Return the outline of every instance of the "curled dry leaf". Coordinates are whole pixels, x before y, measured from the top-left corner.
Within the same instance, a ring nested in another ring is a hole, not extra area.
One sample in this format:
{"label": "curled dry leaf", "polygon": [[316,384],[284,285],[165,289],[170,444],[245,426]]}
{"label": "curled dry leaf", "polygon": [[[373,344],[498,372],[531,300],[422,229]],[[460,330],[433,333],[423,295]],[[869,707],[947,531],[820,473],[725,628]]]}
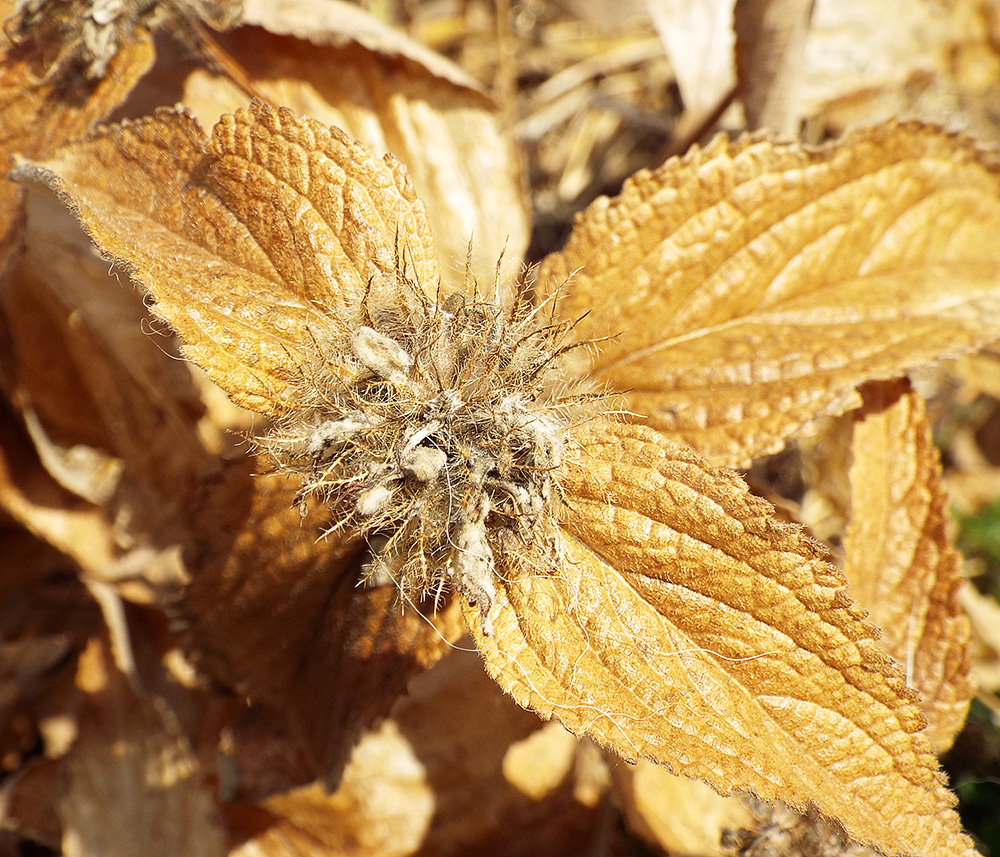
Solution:
{"label": "curled dry leaf", "polygon": [[738,478],[644,427],[591,427],[575,433],[580,451],[566,468],[565,559],[559,573],[545,576],[527,572],[514,556],[503,566],[492,635],[486,636],[475,610],[466,615],[490,672],[515,699],[546,717],[556,716],[574,732],[590,734],[628,759],[651,758],[674,771],[705,780],[723,793],[739,788],[770,801],[780,799],[801,809],[811,805],[843,823],[852,836],[890,853],[974,854],[970,841],[964,836],[930,746],[920,731],[925,723],[897,668],[875,643],[876,631],[843,593],[844,581],[800,530],[773,522],[771,506],[751,496]]}
{"label": "curled dry leaf", "polygon": [[376,55],[407,59],[429,72],[460,87],[476,90],[480,86],[460,68],[435,52],[355,5],[342,0],[244,0],[242,22],[257,25],[277,35],[291,35],[318,45],[344,45],[348,43],[359,43]]}
{"label": "curled dry leaf", "polygon": [[82,568],[95,571],[106,567],[112,563],[118,552],[102,510],[65,489],[44,469],[31,439],[18,416],[5,402],[0,402],[0,506],[31,533],[44,540],[78,562]]}
{"label": "curled dry leaf", "polygon": [[925,734],[939,753],[947,749],[964,723],[973,690],[969,677],[970,624],[956,597],[963,582],[959,572],[961,558],[948,539],[946,499],[940,480],[940,465],[922,401],[905,382],[882,382],[863,387],[865,406],[856,415],[850,475],[852,492],[850,522],[845,539],[845,572],[854,598],[870,611],[871,619],[883,629],[882,645],[906,670],[907,685],[921,692],[921,707],[930,722]]}
{"label": "curled dry leaf", "polygon": [[567,319],[587,315],[575,328],[580,337],[613,337],[595,353],[589,376],[596,382],[624,392],[629,409],[651,425],[694,446],[720,465],[745,466],[756,457],[779,450],[788,436],[812,427],[819,416],[843,412],[860,404],[854,385],[869,379],[894,377],[914,366],[980,346],[1000,335],[1000,265],[990,249],[1000,224],[1000,183],[995,160],[962,140],[926,126],[892,125],[866,131],[819,150],[774,145],[752,137],[730,142],[724,138],[629,180],[619,198],[599,200],[580,216],[564,250],[545,259],[538,278],[543,289],[553,289],[573,277],[560,306]]}

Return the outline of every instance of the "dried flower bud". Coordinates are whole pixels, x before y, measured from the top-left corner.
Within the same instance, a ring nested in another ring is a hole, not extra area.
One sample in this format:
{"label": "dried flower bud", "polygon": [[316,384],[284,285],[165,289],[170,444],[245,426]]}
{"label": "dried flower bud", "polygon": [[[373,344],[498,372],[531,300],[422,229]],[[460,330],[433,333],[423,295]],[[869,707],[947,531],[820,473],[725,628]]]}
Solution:
{"label": "dried flower bud", "polygon": [[556,324],[529,303],[523,282],[509,308],[468,296],[453,296],[439,305],[426,297],[426,290],[400,276],[395,295],[385,285],[370,295],[363,314],[372,324],[316,337],[317,346],[294,394],[292,414],[264,444],[280,470],[303,476],[300,503],[314,496],[330,508],[332,529],[354,531],[365,537],[374,556],[364,567],[370,577],[392,578],[406,597],[438,596],[452,586],[478,606],[488,630],[490,608],[496,593],[494,556],[501,538],[512,535],[538,569],[553,569],[558,554],[556,470],[561,462],[567,427],[587,397],[572,396],[556,365],[569,324]]}
{"label": "dried flower bud", "polygon": [[401,385],[405,383],[407,373],[413,362],[412,358],[397,342],[369,327],[363,326],[353,333],[350,347],[361,363],[381,378],[395,385]]}

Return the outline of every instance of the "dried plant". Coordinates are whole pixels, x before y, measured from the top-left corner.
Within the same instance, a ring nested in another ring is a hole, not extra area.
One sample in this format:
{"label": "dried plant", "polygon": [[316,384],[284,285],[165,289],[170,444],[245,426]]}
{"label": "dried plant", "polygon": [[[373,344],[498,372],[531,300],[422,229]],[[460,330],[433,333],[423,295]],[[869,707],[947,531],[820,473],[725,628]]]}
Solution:
{"label": "dried plant", "polygon": [[[565,248],[518,275],[498,261],[492,278],[471,261],[459,275],[447,267],[407,168],[337,129],[260,99],[220,119],[207,137],[190,112],[162,109],[149,117],[96,127],[84,138],[53,149],[25,145],[12,177],[52,191],[77,216],[97,247],[141,287],[152,313],[182,338],[182,353],[239,405],[258,415],[249,453],[210,477],[192,476],[192,506],[173,510],[189,578],[179,605],[186,643],[202,667],[257,702],[287,707],[317,769],[339,773],[353,737],[388,711],[408,678],[432,664],[467,628],[493,679],[518,703],[631,761],[647,759],[727,793],[739,791],[832,821],[852,841],[887,854],[976,854],[959,821],[935,756],[960,730],[971,696],[967,622],[958,606],[958,557],[946,532],[939,463],[922,403],[905,374],[1000,339],[1000,160],[967,139],[918,122],[880,125],[816,149],[753,135],[714,141],[630,178],[617,198],[600,198],[578,217]],[[734,472],[841,414],[853,414],[850,518],[844,575],[801,527],[787,523]],[[133,694],[92,645],[80,667],[95,700]],[[301,698],[341,660],[329,701]],[[290,669],[272,634],[286,635],[289,650],[322,652]],[[105,715],[95,706],[80,728],[103,734]],[[97,79],[115,62],[113,54],[86,66]],[[331,631],[319,605],[330,602],[338,619]],[[344,698],[357,675],[361,700]],[[835,828],[824,838],[847,848]]]}

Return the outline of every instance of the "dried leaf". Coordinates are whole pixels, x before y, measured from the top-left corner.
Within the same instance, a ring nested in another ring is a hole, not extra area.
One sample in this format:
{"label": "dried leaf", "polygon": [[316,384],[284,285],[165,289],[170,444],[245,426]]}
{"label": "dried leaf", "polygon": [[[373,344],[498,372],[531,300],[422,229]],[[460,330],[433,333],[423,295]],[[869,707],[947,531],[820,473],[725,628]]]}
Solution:
{"label": "dried leaf", "polygon": [[224,854],[211,794],[197,779],[196,762],[185,739],[152,703],[138,696],[111,663],[107,652],[95,641],[81,657],[78,680],[86,696],[79,715],[79,735],[64,763],[67,785],[58,807],[64,830],[62,848],[66,857],[112,857],[139,853],[175,857],[209,857]]}
{"label": "dried leaf", "polygon": [[906,669],[907,685],[921,691],[921,707],[930,722],[926,735],[938,752],[946,751],[963,725],[973,691],[969,676],[969,622],[956,599],[963,582],[959,572],[961,557],[951,545],[947,528],[946,498],[940,482],[940,465],[922,401],[905,382],[885,382],[864,387],[865,406],[856,416],[853,446],[851,518],[845,539],[845,572],[854,598],[870,611],[871,619],[883,629],[882,647]]}
{"label": "dried leaf", "polygon": [[812,428],[817,418],[858,406],[855,383],[897,376],[907,368],[983,345],[1000,334],[1000,264],[989,248],[1000,225],[1000,188],[995,161],[962,140],[925,126],[889,126],[860,133],[818,151],[748,138],[733,143],[722,139],[629,180],[620,198],[599,200],[580,216],[564,251],[547,258],[538,277],[544,290],[554,289],[574,274],[561,305],[566,318],[586,316],[575,328],[580,337],[613,337],[597,350],[590,373],[595,382],[623,392],[629,409],[652,425],[693,445],[717,463],[736,467],[780,448],[789,435]]}
{"label": "dried leaf", "polygon": [[972,628],[972,675],[978,688],[988,692],[995,692],[1000,689],[1000,605],[994,596],[980,594],[973,586],[968,586],[959,591],[959,599],[971,622]]}
{"label": "dried leaf", "polygon": [[[435,66],[399,61],[395,46],[380,52],[368,39],[338,47],[338,32],[352,35],[349,18],[338,20],[340,31],[324,30],[317,18],[327,4],[305,3],[310,22],[309,34],[297,33],[297,17],[286,17],[292,3],[277,4],[260,22],[269,31],[245,26],[220,39],[230,54],[239,57],[255,90],[262,96],[323,123],[336,126],[381,155],[390,152],[405,163],[417,194],[426,206],[427,218],[436,237],[440,271],[450,285],[463,285],[467,259],[475,276],[485,285],[492,285],[498,261],[503,255],[503,275],[515,274],[528,244],[530,220],[522,188],[521,167],[511,137],[502,126],[496,106],[472,82],[462,83],[455,67],[439,59]],[[199,68],[184,80],[182,101],[207,128],[221,115],[246,105],[247,96],[229,80]],[[417,44],[396,34],[396,41],[410,47]],[[454,70],[447,80],[438,65]],[[355,7],[348,7],[368,20],[374,20]],[[282,34],[291,28],[301,39]]]}
{"label": "dried leaf", "polygon": [[[582,800],[576,766],[587,753],[576,741],[571,748],[557,738],[553,749],[552,735],[534,715],[517,707],[484,672],[480,656],[471,649],[452,651],[431,670],[416,678],[392,717],[423,764],[438,810],[428,830],[422,854],[443,856],[462,852],[503,857],[530,857],[542,853],[552,857],[578,855],[592,842],[603,812],[600,799]],[[548,773],[545,788],[518,755],[526,742],[555,750],[558,767]]]}
{"label": "dried leaf", "polygon": [[797,91],[801,81],[803,56],[814,0],[737,0],[734,11],[736,66],[740,92],[750,129],[768,128],[782,135],[794,134],[798,129],[800,118]]}
{"label": "dried leaf", "polygon": [[843,824],[852,837],[891,853],[932,855],[976,853],[963,833],[930,745],[919,732],[924,722],[898,669],[875,643],[876,631],[842,592],[843,578],[798,529],[774,523],[770,505],[750,496],[740,479],[644,427],[601,427],[578,429],[575,440],[581,451],[566,465],[565,560],[558,575],[527,573],[512,556],[500,572],[491,636],[483,633],[477,610],[465,613],[490,672],[515,699],[632,759],[648,757],[679,773],[703,779],[724,794],[738,788],[801,808],[811,805]]}
{"label": "dried leaf", "polygon": [[168,340],[148,335],[149,318],[139,296],[108,275],[107,263],[98,259],[89,240],[65,209],[40,194],[30,194],[25,242],[26,252],[0,290],[0,303],[10,335],[16,401],[44,466],[61,485],[91,503],[108,508],[108,516],[130,529],[129,540],[163,530],[188,508],[200,478],[213,464],[199,438],[196,422],[204,408],[192,380],[191,367],[168,352],[177,350]]}
{"label": "dried leaf", "polygon": [[904,117],[939,122],[967,131],[985,140],[997,140],[996,103],[1000,57],[996,42],[996,19],[989,3],[981,0],[883,0],[876,8],[863,0],[816,0],[811,28],[806,41],[798,108],[802,115],[819,117],[827,125],[837,129]]}
{"label": "dried leaf", "polygon": [[223,115],[248,105],[248,91],[329,125],[336,125],[381,155],[390,152],[406,163],[438,243],[439,265],[446,282],[462,285],[468,260],[472,273],[484,284],[492,284],[501,254],[503,276],[516,274],[528,242],[530,226],[518,152],[494,102],[461,69],[356,6],[329,0],[317,2],[283,1],[248,3],[242,27],[216,37],[219,48],[239,66],[226,72],[159,45],[157,64],[137,89],[129,105],[130,115],[152,112],[156,106],[181,102],[208,129]]}
{"label": "dried leaf", "polygon": [[[58,760],[36,758],[4,781],[0,789],[0,823],[5,831],[16,831],[21,837],[46,846],[57,854],[62,837],[61,826],[53,804],[53,798],[59,791],[61,765]],[[23,846],[9,852],[13,856],[20,857]]]}
{"label": "dried leaf", "polygon": [[[878,99],[880,94],[906,102],[905,88],[909,81],[929,77],[946,66],[945,52],[955,21],[953,17],[942,13],[940,5],[932,0],[890,0],[873,16],[865,3],[847,2],[832,3],[818,0],[806,52],[804,100],[815,111],[822,111],[824,102],[833,106],[839,101],[842,109],[855,99],[853,114],[859,116],[881,114],[884,118],[898,114],[901,105],[898,101],[888,115],[879,108]],[[860,64],[857,59],[863,55],[866,61]]]}
{"label": "dried leaf", "polygon": [[187,636],[199,665],[251,699],[283,712],[293,735],[302,741],[314,774],[335,781],[359,732],[387,713],[414,673],[427,669],[461,633],[457,612],[444,610],[428,619],[401,605],[394,586],[359,587],[361,542],[333,534],[316,541],[325,519],[320,512],[303,517],[293,505],[298,483],[279,477],[250,477],[251,460],[232,463],[219,485],[211,486],[192,516],[193,532],[185,554],[191,581],[182,598]]}
{"label": "dried leaf", "polygon": [[259,806],[231,806],[225,808],[231,838],[242,843],[230,852],[230,857],[323,857],[330,854],[350,854],[362,856],[414,854],[422,841],[435,811],[434,795],[428,787],[423,766],[393,721],[386,721],[375,731],[365,736],[356,748],[340,788],[332,796],[318,783],[267,799]]}
{"label": "dried leaf", "polygon": [[698,855],[702,857],[731,857],[732,851],[723,844],[723,834],[749,827],[753,817],[742,800],[735,796],[722,797],[702,782],[677,776],[660,766],[642,760],[636,766],[619,766],[614,770],[615,792],[622,805],[629,828],[649,843],[670,853]]}
{"label": "dried leaf", "polygon": [[318,45],[332,45],[341,46],[353,42],[362,45],[374,54],[396,58],[403,58],[417,64],[424,70],[460,87],[479,90],[481,86],[458,66],[396,29],[388,26],[364,9],[341,0],[244,0],[243,23],[257,25],[277,35],[291,35]]}
{"label": "dried leaf", "polygon": [[29,531],[78,562],[81,568],[97,571],[111,564],[119,551],[102,510],[76,497],[56,482],[46,471],[38,459],[34,446],[17,417],[9,408],[6,401],[0,400],[0,507]]}
{"label": "dried leaf", "polygon": [[503,756],[502,767],[504,779],[522,793],[535,800],[540,800],[550,794],[571,776],[579,745],[578,739],[566,730],[557,721],[551,721],[532,734],[510,745]]}
{"label": "dried leaf", "polygon": [[[0,37],[0,165],[7,165],[12,154],[20,153],[28,157],[43,157],[64,143],[82,135],[98,120],[105,118],[127,95],[135,83],[150,66],[153,59],[152,41],[145,29],[139,29],[110,57],[106,71],[94,78],[83,73],[81,66],[86,58],[60,55],[67,46],[48,38],[47,30],[19,32],[15,14],[21,10],[15,0],[4,0],[0,5],[0,19],[4,24]],[[16,244],[22,191],[7,181],[0,184],[0,275],[4,272],[10,253]]]}
{"label": "dried leaf", "polygon": [[455,651],[413,682],[413,692],[402,701],[390,720],[367,732],[356,746],[338,789],[330,795],[313,785],[269,798],[257,808],[226,806],[232,839],[245,842],[232,853],[236,857],[266,854],[272,857],[324,857],[332,852],[368,857],[417,853],[427,856],[466,853],[504,857],[544,855],[572,857],[592,841],[602,812],[574,800],[572,774],[541,795],[528,794],[506,779],[507,757],[518,742],[544,732],[536,717],[505,698],[483,671],[478,657],[471,651]]}
{"label": "dried leaf", "polygon": [[302,371],[303,355],[318,328],[328,329],[359,318],[361,300],[376,277],[395,278],[405,262],[407,275],[433,292],[438,282],[436,255],[424,212],[402,167],[390,156],[380,160],[336,130],[255,101],[253,107],[222,119],[207,143],[194,120],[183,114],[161,110],[152,118],[103,129],[43,165],[23,164],[14,171],[19,178],[47,184],[71,205],[103,252],[119,260],[155,298],[155,313],[167,320],[187,344],[184,350],[239,404],[263,414],[281,414],[286,385]]}

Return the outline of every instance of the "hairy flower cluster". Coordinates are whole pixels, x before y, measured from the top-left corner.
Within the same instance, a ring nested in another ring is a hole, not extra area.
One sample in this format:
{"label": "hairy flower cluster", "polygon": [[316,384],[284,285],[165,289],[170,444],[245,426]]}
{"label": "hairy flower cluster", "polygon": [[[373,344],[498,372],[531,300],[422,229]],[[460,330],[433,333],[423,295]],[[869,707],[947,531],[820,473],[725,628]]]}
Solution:
{"label": "hairy flower cluster", "polygon": [[302,475],[301,503],[316,497],[330,509],[333,529],[361,533],[373,554],[365,567],[370,577],[392,579],[407,597],[439,597],[450,585],[480,608],[487,631],[494,595],[497,551],[515,551],[553,565],[559,548],[554,517],[558,494],[555,474],[562,460],[567,427],[592,397],[574,394],[561,383],[557,360],[567,348],[568,325],[554,322],[545,310],[532,307],[523,284],[510,306],[459,294],[433,302],[412,286],[409,299],[377,312],[365,307],[363,322],[317,344],[317,365],[303,374],[296,415],[268,438],[267,448],[282,470]]}

